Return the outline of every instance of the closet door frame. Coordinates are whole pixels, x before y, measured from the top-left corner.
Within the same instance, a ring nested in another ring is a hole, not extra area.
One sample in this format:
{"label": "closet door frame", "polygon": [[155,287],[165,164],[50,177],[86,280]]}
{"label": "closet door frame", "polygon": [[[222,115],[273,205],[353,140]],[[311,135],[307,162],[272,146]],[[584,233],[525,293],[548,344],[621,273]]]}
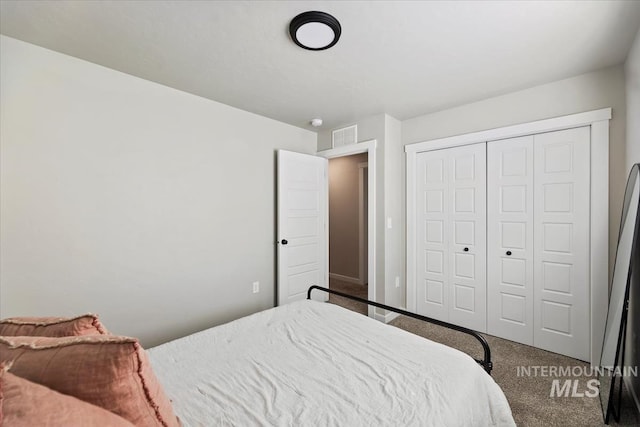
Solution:
{"label": "closet door frame", "polygon": [[591,158],[590,163],[591,176],[590,189],[590,321],[590,361],[592,366],[599,366],[608,303],[609,225],[609,122],[611,118],[611,108],[597,110],[471,133],[406,145],[406,205],[407,303],[407,310],[416,311],[416,242],[415,193],[417,172],[416,167],[416,153],[486,142],[493,140],[503,139],[586,126],[590,127]]}

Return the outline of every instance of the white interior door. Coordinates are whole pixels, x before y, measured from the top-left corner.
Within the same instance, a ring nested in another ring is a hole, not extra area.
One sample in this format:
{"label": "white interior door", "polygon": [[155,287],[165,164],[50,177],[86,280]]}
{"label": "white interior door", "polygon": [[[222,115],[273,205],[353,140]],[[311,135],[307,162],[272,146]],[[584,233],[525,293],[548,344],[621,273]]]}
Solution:
{"label": "white interior door", "polygon": [[416,185],[416,223],[417,231],[416,242],[417,246],[416,267],[416,311],[420,314],[443,321],[449,321],[449,297],[450,291],[448,261],[450,233],[449,204],[449,150],[436,150],[417,154],[416,159],[417,180]]}
{"label": "white interior door", "polygon": [[[287,151],[279,150],[277,154],[278,167],[277,194],[277,216],[278,220],[277,243],[278,274],[277,297],[279,305],[306,298],[307,289],[313,285],[328,286],[328,252],[326,222],[328,216],[327,159],[320,157]],[[327,300],[327,295],[316,291],[314,299]]]}
{"label": "white interior door", "polygon": [[535,232],[534,253],[534,274],[535,278],[534,295],[534,346],[584,360],[589,360],[590,331],[589,304],[590,282],[589,268],[590,192],[590,127],[534,135],[534,228]]}
{"label": "white interior door", "polygon": [[534,172],[533,135],[489,142],[487,146],[487,216],[487,311],[488,315],[487,333],[533,346],[533,337],[534,271],[533,267],[534,249],[533,229],[534,225],[533,190]]}
{"label": "white interior door", "polygon": [[418,313],[480,331],[486,331],[486,160],[485,143],[442,150],[436,150],[417,154],[416,213],[417,224],[416,291],[416,309]]}
{"label": "white interior door", "polygon": [[450,177],[449,182],[450,202],[450,241],[449,252],[450,262],[451,304],[449,310],[449,322],[482,332],[486,332],[486,144],[482,143],[450,149]]}

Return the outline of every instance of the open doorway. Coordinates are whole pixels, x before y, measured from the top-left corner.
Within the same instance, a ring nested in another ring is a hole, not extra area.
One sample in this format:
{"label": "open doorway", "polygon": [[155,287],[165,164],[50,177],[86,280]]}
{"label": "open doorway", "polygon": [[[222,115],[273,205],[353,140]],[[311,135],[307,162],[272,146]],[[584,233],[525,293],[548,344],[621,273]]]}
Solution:
{"label": "open doorway", "polygon": [[[354,144],[347,145],[318,152],[317,155],[325,158],[329,160],[346,156],[363,153],[368,154],[366,171],[367,199],[366,245],[367,261],[365,268],[367,272],[367,299],[371,301],[377,301],[376,293],[377,283],[376,255],[377,253],[376,244],[377,240],[376,235],[377,214],[376,213],[376,185],[377,169],[376,140],[368,140]],[[325,228],[326,234],[327,261],[329,256],[329,229],[331,225]],[[368,306],[367,312],[369,317],[375,318],[375,311],[373,306]],[[327,276],[328,274],[328,261],[326,264]],[[326,214],[328,219],[328,207],[327,205]],[[328,188],[328,175],[327,177],[327,190]]]}
{"label": "open doorway", "polygon": [[[329,159],[328,171],[329,227],[329,288],[366,299],[369,297],[368,287],[368,158],[368,152],[358,153]],[[366,315],[368,311],[367,305],[331,295],[329,300],[345,307]]]}

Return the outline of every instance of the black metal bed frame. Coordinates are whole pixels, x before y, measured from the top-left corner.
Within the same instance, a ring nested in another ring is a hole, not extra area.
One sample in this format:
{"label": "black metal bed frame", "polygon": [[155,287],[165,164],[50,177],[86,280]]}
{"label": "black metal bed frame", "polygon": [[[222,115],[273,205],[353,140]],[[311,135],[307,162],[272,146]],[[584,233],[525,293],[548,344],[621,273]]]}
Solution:
{"label": "black metal bed frame", "polygon": [[314,284],[307,290],[307,299],[311,299],[311,292],[315,289],[369,305],[387,310],[406,316],[441,326],[467,334],[472,336],[479,341],[483,348],[484,355],[483,360],[473,359],[484,368],[486,372],[490,375],[493,367],[490,348],[485,338],[477,332],[473,330],[431,318],[379,303],[319,286]]}

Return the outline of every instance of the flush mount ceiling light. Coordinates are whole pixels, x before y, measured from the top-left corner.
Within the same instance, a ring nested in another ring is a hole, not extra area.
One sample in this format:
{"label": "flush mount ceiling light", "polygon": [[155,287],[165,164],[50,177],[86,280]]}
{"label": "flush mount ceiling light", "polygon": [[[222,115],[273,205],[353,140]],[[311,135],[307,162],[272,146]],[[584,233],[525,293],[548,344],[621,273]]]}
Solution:
{"label": "flush mount ceiling light", "polygon": [[318,11],[309,11],[297,15],[291,22],[289,28],[289,32],[294,43],[303,48],[309,50],[325,50],[335,45],[339,40],[341,33],[341,26],[337,19],[327,13]]}

